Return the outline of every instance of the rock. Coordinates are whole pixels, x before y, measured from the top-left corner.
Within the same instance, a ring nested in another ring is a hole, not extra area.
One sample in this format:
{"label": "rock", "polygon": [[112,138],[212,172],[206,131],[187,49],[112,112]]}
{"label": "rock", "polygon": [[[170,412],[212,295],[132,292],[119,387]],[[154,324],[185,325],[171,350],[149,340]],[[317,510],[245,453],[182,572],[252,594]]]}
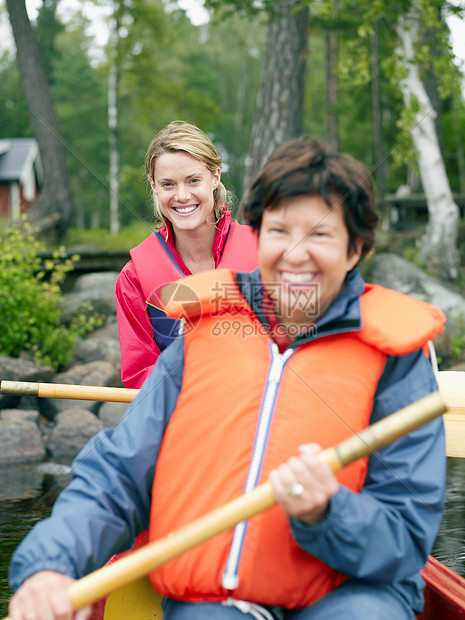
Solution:
{"label": "rock", "polygon": [[113,385],[114,381],[119,375],[119,369],[113,367],[109,362],[101,361],[97,361],[86,364],[77,364],[67,371],[56,375],[54,379],[55,383],[74,384],[100,386],[106,386]]}
{"label": "rock", "polygon": [[1,411],[0,418],[5,421],[16,421],[14,422],[22,421],[33,422],[39,428],[39,412],[33,409],[29,410],[17,409],[6,409]]}
{"label": "rock", "polygon": [[465,298],[427,274],[417,267],[397,255],[386,253],[374,254],[370,261],[369,272],[371,281],[426,301],[439,308],[449,317],[456,317],[465,320]]}
{"label": "rock", "polygon": [[[48,449],[54,460],[63,459],[70,462],[89,439],[102,428],[116,425],[127,408],[126,404],[91,401],[8,395],[0,394],[0,464],[34,461],[40,461]],[[115,300],[115,286],[118,272],[104,272],[80,276],[74,283],[72,292],[63,296],[64,322],[69,322],[74,315],[81,312],[87,301],[94,305],[93,313],[106,315],[105,325],[82,338],[77,339],[74,359],[66,370],[57,374],[53,368],[37,365],[31,361],[29,352],[25,352],[18,358],[0,355],[0,380],[41,383],[51,383],[121,387],[121,362]],[[101,419],[96,418],[103,404],[107,405]],[[46,481],[53,474],[41,472]]]}
{"label": "rock", "polygon": [[46,463],[41,463],[38,467],[39,472],[46,475],[57,477],[68,476],[72,471],[71,465],[62,464],[51,462],[44,462]]}
{"label": "rock", "polygon": [[460,362],[456,364],[455,364],[448,368],[448,370],[453,371],[461,371],[465,373],[465,362]]}
{"label": "rock", "polygon": [[[117,386],[120,379],[120,368],[106,361],[96,361],[85,364],[77,364],[67,371],[62,373],[57,374],[54,378],[55,383],[76,385],[99,386]],[[68,409],[77,407],[76,403],[79,403],[78,407],[84,409],[97,413],[101,405],[101,401],[64,399],[48,399],[50,406],[54,408],[56,413]]]}
{"label": "rock", "polygon": [[72,469],[71,465],[51,462],[42,462],[37,467],[38,471],[44,476],[43,487],[45,492],[49,488],[51,494],[55,494],[65,489],[71,481],[72,477]]}
{"label": "rock", "polygon": [[[69,323],[73,317],[81,313],[90,314],[98,314],[108,316],[116,314],[115,287],[118,272],[101,272],[82,275],[76,281],[74,287],[73,292],[64,294],[62,298],[62,318],[65,323]],[[88,307],[92,305],[92,310]]]}
{"label": "rock", "polygon": [[[0,379],[7,381],[45,382],[50,381],[55,374],[55,370],[51,367],[38,365],[33,362],[22,359],[15,358],[3,355],[0,355]],[[16,408],[20,400],[19,396],[0,394],[0,409],[11,408]]]}
{"label": "rock", "polygon": [[35,463],[20,463],[0,464],[0,501],[4,502],[14,500],[34,498],[39,498],[43,493],[43,474],[39,470],[39,466]]}
{"label": "rock", "polygon": [[[107,361],[114,366],[120,368],[121,364],[121,355],[117,323],[115,318],[109,317],[105,326],[100,329],[96,330],[84,338],[77,338],[75,354],[76,360],[81,363],[87,363],[100,360]],[[118,388],[118,385],[113,386]]]}
{"label": "rock", "polygon": [[115,290],[116,282],[119,272],[96,272],[94,273],[86,274],[79,277],[76,281],[74,287],[74,292],[90,294],[92,292],[97,293],[102,297],[111,298],[112,302],[115,307]]}
{"label": "rock", "polygon": [[105,325],[100,328],[95,330],[91,335],[92,339],[98,340],[113,339],[119,341],[119,335],[117,319],[116,315],[108,317]]}
{"label": "rock", "polygon": [[0,464],[22,463],[38,461],[42,460],[46,452],[44,443],[38,426],[35,420],[38,419],[38,413],[18,410],[4,410],[0,412]]}
{"label": "rock", "polygon": [[102,421],[85,409],[78,408],[75,403],[74,407],[62,412],[57,415],[57,423],[51,434],[48,444],[48,449],[53,460],[60,460],[71,461],[91,438],[98,432],[104,428]]}
{"label": "rock", "polygon": [[434,340],[438,356],[447,359],[453,359],[455,354],[454,349],[458,340],[465,338],[465,298],[399,256],[388,253],[374,254],[366,266],[367,280],[404,293],[427,302],[441,309],[447,317],[446,330]]}
{"label": "rock", "polygon": [[40,397],[26,396],[21,396],[19,402],[17,406],[18,409],[29,410],[35,409],[39,412],[41,416],[52,422],[54,419],[57,412],[56,407],[52,403],[54,399]]}
{"label": "rock", "polygon": [[129,404],[127,403],[104,402],[99,411],[99,418],[103,424],[105,428],[113,427],[117,425],[128,409]]}
{"label": "rock", "polygon": [[121,354],[118,340],[97,340],[91,337],[84,340],[82,339],[77,339],[75,354],[77,360],[84,364],[99,360],[108,361],[111,365],[120,366],[121,362]]}
{"label": "rock", "polygon": [[52,367],[39,365],[27,360],[0,355],[0,375],[2,380],[40,382],[50,380],[56,372]]}

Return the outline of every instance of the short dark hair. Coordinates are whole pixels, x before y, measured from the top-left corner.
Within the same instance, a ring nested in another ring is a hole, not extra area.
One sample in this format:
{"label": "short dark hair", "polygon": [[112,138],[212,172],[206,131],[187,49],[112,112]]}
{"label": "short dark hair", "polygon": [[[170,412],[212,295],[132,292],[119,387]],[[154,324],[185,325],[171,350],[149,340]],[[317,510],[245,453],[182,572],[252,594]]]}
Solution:
{"label": "short dark hair", "polygon": [[245,220],[256,231],[260,231],[263,211],[275,209],[290,198],[305,195],[321,195],[331,208],[341,204],[344,214],[344,221],[349,233],[349,255],[355,250],[357,240],[363,240],[362,255],[373,248],[375,241],[375,230],[378,220],[376,212],[373,183],[369,172],[365,166],[348,154],[336,152],[323,142],[309,136],[303,136],[291,140],[278,147],[271,155],[252,183],[249,192],[242,205],[242,213]]}

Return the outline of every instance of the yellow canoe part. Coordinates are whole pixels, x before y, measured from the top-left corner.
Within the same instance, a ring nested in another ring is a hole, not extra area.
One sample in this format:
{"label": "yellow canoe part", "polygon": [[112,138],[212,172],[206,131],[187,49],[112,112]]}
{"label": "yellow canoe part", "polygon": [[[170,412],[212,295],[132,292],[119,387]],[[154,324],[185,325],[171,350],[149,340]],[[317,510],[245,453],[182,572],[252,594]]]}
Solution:
{"label": "yellow canoe part", "polygon": [[151,583],[147,577],[143,577],[130,584],[115,591],[109,595],[105,606],[104,615],[104,620],[162,620],[161,596],[155,591]]}

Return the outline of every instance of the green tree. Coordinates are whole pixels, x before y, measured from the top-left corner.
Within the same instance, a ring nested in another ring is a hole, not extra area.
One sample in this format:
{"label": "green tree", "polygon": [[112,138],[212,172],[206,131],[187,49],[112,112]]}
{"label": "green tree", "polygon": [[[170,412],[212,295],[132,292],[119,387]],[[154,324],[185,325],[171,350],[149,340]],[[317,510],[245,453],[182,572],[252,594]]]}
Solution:
{"label": "green tree", "polygon": [[32,132],[29,116],[25,100],[24,93],[15,61],[8,51],[4,51],[0,58],[0,82],[3,86],[0,90],[0,138],[23,137],[30,137]]}
{"label": "green tree", "polygon": [[48,230],[49,234],[55,234],[59,237],[63,235],[72,218],[73,207],[68,170],[56,114],[46,79],[42,67],[35,37],[27,13],[24,0],[5,0],[16,45],[16,57],[34,134],[38,142],[44,169],[44,183],[40,196],[29,212],[29,216],[43,231]]}
{"label": "green tree", "polygon": [[268,16],[267,39],[260,88],[258,96],[245,184],[245,190],[250,180],[262,166],[269,155],[279,144],[302,133],[305,84],[306,49],[308,26],[308,6],[301,0],[264,0],[260,5],[261,13],[254,1],[238,2],[234,0],[207,0],[207,6],[212,7],[221,13],[235,11],[248,16],[260,14]]}
{"label": "green tree", "polygon": [[[441,115],[443,104],[447,97],[458,88],[448,41],[448,31],[443,22],[444,2],[438,0],[434,2],[420,0],[409,2],[389,3],[381,1],[374,4],[363,0],[359,5],[359,11],[363,12],[357,31],[357,41],[352,45],[365,46],[372,39],[375,25],[385,24],[396,33],[396,38],[390,41],[390,54],[386,51],[381,62],[396,91],[403,95],[403,105],[395,117],[400,130],[386,142],[387,153],[405,164],[417,164],[429,212],[429,220],[420,254],[425,265],[430,269],[448,278],[454,278],[457,273],[458,262],[457,239],[458,208],[454,203],[440,148],[441,139],[438,130],[442,123],[434,123],[434,118]],[[359,54],[358,65],[362,79],[369,76],[369,54]],[[427,75],[435,77],[434,88],[429,88],[438,109],[433,108],[425,84]],[[354,10],[353,2],[346,2],[343,8]]]}
{"label": "green tree", "polygon": [[37,39],[37,43],[43,69],[50,85],[54,82],[53,69],[59,57],[59,52],[56,45],[57,37],[65,30],[65,26],[57,16],[57,10],[60,0],[42,0],[42,5],[38,9],[38,13],[34,28]]}
{"label": "green tree", "polygon": [[149,9],[142,3],[134,3],[128,34],[121,42],[121,70],[119,104],[119,132],[121,171],[120,189],[123,202],[122,217],[124,222],[135,213],[144,218],[151,213],[151,206],[143,169],[145,152],[154,134],[173,119],[182,119],[195,123],[209,134],[222,150],[225,165],[224,180],[235,191],[242,186],[242,180],[255,107],[256,94],[259,82],[264,29],[260,24],[249,24],[245,18],[235,17],[218,23],[214,21],[202,26],[194,26],[181,9],[165,13],[161,4],[150,3]]}
{"label": "green tree", "polygon": [[[53,45],[55,51],[49,69],[54,78],[50,90],[61,129],[63,150],[70,172],[70,180],[76,212],[72,223],[82,227],[90,227],[92,219],[107,224],[108,200],[108,142],[106,107],[106,77],[105,68],[92,66],[90,59],[91,40],[86,33],[90,23],[78,12],[70,22],[58,29]],[[0,60],[0,78],[4,87],[0,92],[0,138],[31,136],[32,132],[27,108],[17,66],[9,53],[5,52]],[[38,37],[48,39],[43,21]]]}
{"label": "green tree", "polygon": [[77,218],[74,223],[82,227],[91,227],[92,217],[99,220],[102,225],[108,225],[108,140],[106,98],[106,72],[102,69],[91,65],[89,59],[89,50],[90,42],[85,33],[87,22],[77,16],[64,32],[59,35],[56,42],[58,54],[53,65],[54,81],[51,90],[59,118],[65,143]]}
{"label": "green tree", "polygon": [[[191,45],[179,49],[183,80],[187,97],[181,99],[183,107],[180,111],[181,116],[186,116],[209,134],[222,152],[224,165],[223,176],[227,186],[239,197],[243,187],[247,164],[247,154],[249,150],[260,82],[265,42],[266,26],[261,20],[250,20],[239,15],[234,15],[227,18],[213,20],[208,24],[192,31]],[[196,102],[204,102],[200,107]]]}

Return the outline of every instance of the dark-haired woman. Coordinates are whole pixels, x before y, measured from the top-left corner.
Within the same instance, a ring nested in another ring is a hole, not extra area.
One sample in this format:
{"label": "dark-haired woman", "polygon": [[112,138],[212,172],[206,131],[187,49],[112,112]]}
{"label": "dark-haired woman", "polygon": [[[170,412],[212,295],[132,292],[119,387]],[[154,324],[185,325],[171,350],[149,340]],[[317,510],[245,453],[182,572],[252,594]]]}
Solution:
{"label": "dark-haired woman", "polygon": [[[163,537],[269,479],[278,505],[168,562],[149,576],[156,590],[163,595],[163,620],[239,620],[244,619],[287,620],[413,620],[423,607],[423,583],[420,573],[430,552],[442,517],[445,480],[445,451],[442,419],[436,420],[334,475],[318,453],[438,388],[425,346],[443,329],[444,317],[438,309],[400,293],[364,283],[356,263],[373,246],[376,221],[372,185],[365,168],[350,157],[338,154],[316,140],[301,138],[280,146],[254,181],[243,214],[259,233],[259,269],[251,274],[223,270],[198,274],[187,279],[195,304],[174,297],[172,284],[162,294],[169,317],[189,321],[190,327],[162,354],[152,374],[131,406],[137,410],[137,425],[127,416],[109,436],[96,436],[77,465],[76,477],[63,493],[50,519],[36,526],[14,554],[11,566],[11,585],[19,589],[10,604],[11,620],[68,620],[73,614],[64,604],[69,577],[79,577],[105,561],[109,554],[129,546],[139,531],[148,526],[150,539]],[[60,608],[54,604],[53,592],[60,593]]]}

